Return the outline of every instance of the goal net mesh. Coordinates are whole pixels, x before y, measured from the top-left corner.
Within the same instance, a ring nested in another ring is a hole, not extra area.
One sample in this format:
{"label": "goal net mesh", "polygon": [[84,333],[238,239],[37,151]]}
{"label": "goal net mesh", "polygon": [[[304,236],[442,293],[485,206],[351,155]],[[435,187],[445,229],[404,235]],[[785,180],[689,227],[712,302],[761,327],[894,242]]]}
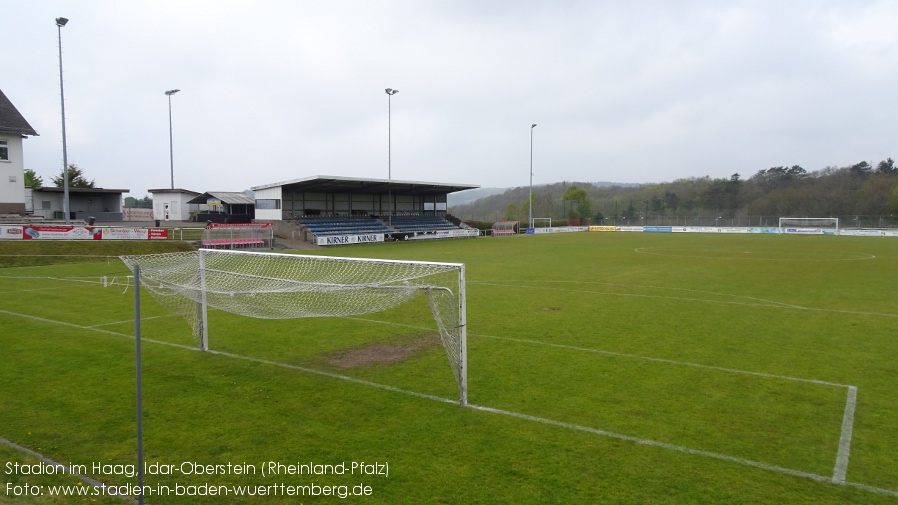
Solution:
{"label": "goal net mesh", "polygon": [[139,265],[142,284],[161,305],[187,319],[195,335],[203,340],[205,306],[253,318],[276,319],[353,316],[380,312],[400,305],[420,295],[425,295],[438,327],[441,340],[460,388],[464,388],[464,324],[463,265],[459,264],[344,258],[238,251],[202,249],[198,251],[146,255],[122,256],[121,260],[131,269]]}

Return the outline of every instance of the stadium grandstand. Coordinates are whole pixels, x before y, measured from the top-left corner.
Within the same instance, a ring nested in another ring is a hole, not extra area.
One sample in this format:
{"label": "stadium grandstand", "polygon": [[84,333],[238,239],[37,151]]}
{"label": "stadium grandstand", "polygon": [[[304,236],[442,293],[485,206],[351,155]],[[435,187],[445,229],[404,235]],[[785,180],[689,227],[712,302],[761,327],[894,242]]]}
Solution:
{"label": "stadium grandstand", "polygon": [[303,239],[322,245],[330,245],[399,240],[434,238],[456,238],[478,236],[477,230],[471,229],[447,213],[447,195],[459,191],[478,188],[476,185],[375,179],[365,179],[321,175],[253,187],[255,198],[255,220],[294,223],[300,227]]}

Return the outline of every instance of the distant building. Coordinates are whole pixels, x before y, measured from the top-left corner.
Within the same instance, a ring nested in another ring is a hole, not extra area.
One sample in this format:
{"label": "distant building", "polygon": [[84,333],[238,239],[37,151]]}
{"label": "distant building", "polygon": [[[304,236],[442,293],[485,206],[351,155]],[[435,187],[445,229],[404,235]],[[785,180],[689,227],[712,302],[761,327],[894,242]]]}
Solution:
{"label": "distant building", "polygon": [[0,89],[0,214],[26,214],[26,202],[24,182],[24,170],[23,139],[29,136],[38,136],[36,132],[13,105]]}
{"label": "distant building", "polygon": [[304,178],[253,187],[255,199],[255,220],[278,220],[309,216],[369,215],[374,216],[433,216],[444,217],[447,213],[447,194],[480,187],[476,185],[413,181],[355,178],[317,175]]}
{"label": "distant building", "polygon": [[152,196],[153,202],[153,219],[160,221],[191,221],[191,214],[204,209],[206,207],[197,205],[192,208],[189,202],[200,195],[201,193],[184,189],[179,189],[150,189],[149,192]]}
{"label": "distant building", "polygon": [[[70,219],[90,222],[92,217],[96,222],[117,222],[123,220],[122,205],[124,193],[129,193],[130,189],[115,189],[93,188],[69,187],[69,199]],[[50,187],[33,188],[26,188],[26,193],[30,195],[26,202],[29,213],[49,219],[64,219],[64,188]]]}
{"label": "distant building", "polygon": [[241,192],[206,192],[189,201],[188,203],[198,205],[206,205],[206,210],[197,213],[196,220],[200,222],[227,223],[251,223],[255,217],[255,199]]}

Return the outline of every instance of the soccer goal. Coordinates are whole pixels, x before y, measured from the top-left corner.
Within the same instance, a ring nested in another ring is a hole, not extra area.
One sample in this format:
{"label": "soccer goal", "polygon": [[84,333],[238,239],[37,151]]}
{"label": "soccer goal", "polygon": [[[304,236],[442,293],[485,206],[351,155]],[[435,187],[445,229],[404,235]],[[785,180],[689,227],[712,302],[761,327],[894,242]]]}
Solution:
{"label": "soccer goal", "polygon": [[813,218],[807,217],[803,218],[789,217],[781,217],[779,220],[779,233],[784,234],[828,234],[839,235],[839,218]]}
{"label": "soccer goal", "polygon": [[122,256],[121,260],[132,270],[138,265],[143,284],[160,304],[187,319],[199,341],[201,350],[209,350],[209,330],[207,312],[209,307],[249,317],[271,319],[354,316],[379,312],[398,306],[420,295],[425,295],[438,327],[441,341],[458,384],[461,405],[467,405],[465,264],[330,257],[227,250],[201,249],[197,251],[146,255]]}

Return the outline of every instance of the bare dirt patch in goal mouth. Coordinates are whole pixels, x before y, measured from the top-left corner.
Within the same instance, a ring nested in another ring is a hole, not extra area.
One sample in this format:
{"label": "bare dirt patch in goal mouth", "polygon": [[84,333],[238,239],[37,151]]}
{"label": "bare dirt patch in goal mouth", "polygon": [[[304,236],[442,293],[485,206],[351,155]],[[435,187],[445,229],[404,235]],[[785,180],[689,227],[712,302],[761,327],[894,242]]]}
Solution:
{"label": "bare dirt patch in goal mouth", "polygon": [[336,351],[325,356],[325,360],[329,365],[341,368],[354,368],[371,366],[376,364],[385,365],[403,362],[420,350],[439,344],[440,338],[437,333],[422,335],[405,344],[380,344],[362,348]]}

